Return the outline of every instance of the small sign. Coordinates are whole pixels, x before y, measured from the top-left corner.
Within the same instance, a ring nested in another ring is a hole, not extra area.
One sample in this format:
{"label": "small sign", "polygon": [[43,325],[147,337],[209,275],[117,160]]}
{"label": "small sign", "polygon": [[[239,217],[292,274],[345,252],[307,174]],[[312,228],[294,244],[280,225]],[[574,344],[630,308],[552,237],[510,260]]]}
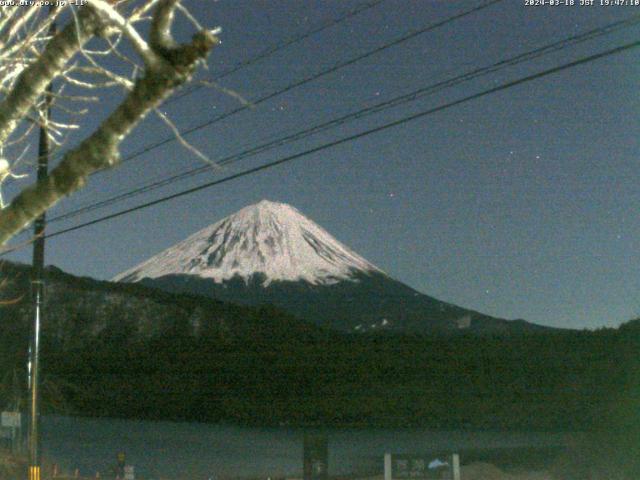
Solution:
{"label": "small sign", "polygon": [[384,459],[385,475],[385,480],[449,480],[455,477],[453,465],[454,463],[451,455],[408,455],[386,454]]}
{"label": "small sign", "polygon": [[1,426],[3,427],[16,428],[20,428],[21,424],[21,414],[18,412],[9,412],[5,411],[1,413]]}
{"label": "small sign", "polygon": [[134,466],[128,465],[127,464],[124,468],[124,480],[135,480],[135,471]]}

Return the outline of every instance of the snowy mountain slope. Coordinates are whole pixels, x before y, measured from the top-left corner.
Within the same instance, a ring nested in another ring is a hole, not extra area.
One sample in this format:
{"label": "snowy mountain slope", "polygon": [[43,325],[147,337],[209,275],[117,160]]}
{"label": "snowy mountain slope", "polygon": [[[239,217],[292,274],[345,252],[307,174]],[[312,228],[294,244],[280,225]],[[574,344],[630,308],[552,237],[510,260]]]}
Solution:
{"label": "snowy mountain slope", "polygon": [[147,278],[153,279],[169,275],[196,275],[201,278],[213,279],[217,284],[238,276],[246,280],[256,274],[262,274],[264,278],[263,287],[274,281],[305,281],[313,285],[327,285],[354,278],[356,272],[381,272],[377,268],[333,238],[330,234],[289,205],[264,200],[257,204],[246,207],[234,214],[204,229],[139,265],[115,277],[114,281],[132,282]]}
{"label": "snowy mountain slope", "polygon": [[271,304],[318,325],[349,332],[367,332],[385,330],[411,332],[457,331],[492,332],[518,331],[543,328],[522,321],[514,322],[495,318],[439,300],[419,292],[396,280],[339,242],[323,229],[289,205],[262,200],[204,229],[172,247],[114,278],[121,282],[136,282],[171,292],[202,295],[225,301],[250,305]]}

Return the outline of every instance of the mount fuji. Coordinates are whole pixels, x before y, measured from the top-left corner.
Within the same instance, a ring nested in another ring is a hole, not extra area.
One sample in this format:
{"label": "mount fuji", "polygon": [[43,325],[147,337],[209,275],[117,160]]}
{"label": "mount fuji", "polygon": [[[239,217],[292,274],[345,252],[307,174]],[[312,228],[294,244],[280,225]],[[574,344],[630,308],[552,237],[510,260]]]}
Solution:
{"label": "mount fuji", "polygon": [[138,281],[144,278],[156,279],[168,275],[195,275],[201,278],[210,279],[219,284],[239,277],[248,282],[256,274],[263,274],[262,286],[267,288],[272,282],[285,281],[303,281],[313,285],[328,285],[352,279],[356,273],[382,272],[376,267],[334,239],[330,234],[289,205],[263,200],[257,204],[246,207],[232,215],[200,231],[138,266],[115,277],[116,281]]}
{"label": "mount fuji", "polygon": [[421,333],[466,330],[481,332],[509,332],[547,329],[521,320],[509,321],[495,318],[441,301],[421,293],[394,279],[340,242],[293,207],[286,204],[264,200],[256,204],[248,206],[189,237],[137,266],[116,276],[113,280],[120,282],[135,282],[177,293],[191,293],[242,304],[273,304],[303,319],[325,327],[352,332],[380,331],[384,330]]}

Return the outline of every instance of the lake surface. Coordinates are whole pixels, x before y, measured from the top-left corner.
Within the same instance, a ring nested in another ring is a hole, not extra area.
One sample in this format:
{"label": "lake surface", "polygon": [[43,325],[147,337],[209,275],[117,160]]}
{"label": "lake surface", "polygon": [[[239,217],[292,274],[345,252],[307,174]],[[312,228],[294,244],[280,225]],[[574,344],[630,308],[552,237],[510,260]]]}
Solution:
{"label": "lake surface", "polygon": [[[69,472],[78,467],[82,475],[93,475],[99,471],[104,475],[114,465],[117,452],[126,452],[127,463],[135,466],[136,475],[154,479],[158,478],[219,479],[234,477],[302,477],[302,443],[304,430],[295,428],[256,428],[190,423],[159,422],[46,416],[42,418],[42,451],[45,462],[56,462]],[[329,453],[329,474],[334,475],[382,472],[383,453],[419,453],[436,450],[457,451],[464,449],[518,447],[554,447],[566,445],[570,440],[570,435],[548,433],[436,432],[420,429],[328,429]]]}

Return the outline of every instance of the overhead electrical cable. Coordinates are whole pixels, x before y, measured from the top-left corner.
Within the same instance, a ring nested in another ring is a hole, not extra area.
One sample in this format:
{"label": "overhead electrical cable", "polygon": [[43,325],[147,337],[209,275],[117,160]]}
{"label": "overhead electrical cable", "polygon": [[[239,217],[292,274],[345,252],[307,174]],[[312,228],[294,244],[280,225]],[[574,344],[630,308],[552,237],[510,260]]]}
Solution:
{"label": "overhead electrical cable", "polygon": [[[330,20],[309,31],[293,37],[281,43],[271,46],[254,56],[237,64],[232,68],[220,74],[213,76],[212,81],[218,81],[234,73],[269,57],[277,52],[302,41],[314,35],[339,24],[358,15],[363,12],[373,8],[386,0],[377,0],[371,2],[362,4],[349,11],[336,19]],[[203,88],[203,84],[194,87],[171,98],[165,102],[165,105],[172,102],[189,95]]]}
{"label": "overhead electrical cable", "polygon": [[640,46],[640,41],[635,41],[555,67],[511,81],[504,83],[500,85],[433,108],[428,109],[376,127],[314,147],[244,171],[148,202],[86,222],[48,234],[45,238],[51,238],[75,231],[172,200],[218,185],[287,163],[297,159],[383,131],[405,124],[471,101],[497,93],[522,84],[526,83],[600,59],[627,51]]}
{"label": "overhead electrical cable", "polygon": [[[267,58],[276,53],[294,44],[302,41],[314,35],[339,24],[377,6],[387,0],[375,0],[357,6],[343,15],[332,20],[325,22],[313,29],[290,38],[281,43],[276,44],[262,51],[256,55],[237,64],[230,69],[217,75],[212,77],[212,81],[218,81],[228,76]],[[199,85],[184,92],[178,93],[164,102],[164,106],[196,92],[205,86]],[[54,160],[58,160],[65,154],[62,153],[55,156]],[[9,180],[6,185],[11,185],[15,181]]]}
{"label": "overhead electrical cable", "polygon": [[[492,5],[506,0],[489,0],[477,6],[421,28],[412,30],[408,33],[398,38],[350,59],[333,65],[329,68],[313,74],[290,84],[278,90],[256,99],[215,117],[205,122],[180,132],[182,136],[187,136],[248,109],[256,106],[297,88],[314,81],[367,58],[412,39],[420,35],[434,30],[472,14],[487,8]],[[176,135],[171,135],[122,158],[121,163],[126,163],[142,155],[167,144],[176,141]],[[92,175],[95,175],[109,170],[99,170]]]}
{"label": "overhead electrical cable", "polygon": [[[400,96],[379,103],[280,138],[275,139],[243,151],[223,158],[217,161],[217,165],[226,165],[271,149],[288,144],[309,136],[363,117],[369,115],[416,100],[425,96],[476,78],[522,63],[601,36],[640,23],[640,15],[636,15],[627,19],[609,24],[532,50],[465,73],[430,85]],[[50,219],[50,223],[64,220],[78,216],[154,190],[211,170],[211,166],[206,165],[175,174],[148,184],[81,207],[59,215]]]}
{"label": "overhead electrical cable", "polygon": [[[182,131],[181,135],[186,136],[252,107],[261,104],[290,91],[349,66],[416,37],[444,26],[467,16],[485,9],[494,4],[502,2],[505,0],[489,0],[475,7],[449,17],[445,19],[428,25],[422,28],[413,30],[403,36],[350,59],[336,64],[326,69],[290,84],[276,91],[254,100],[250,100],[250,105],[243,105],[196,126]],[[121,163],[125,163],[160,146],[170,143],[176,140],[175,134],[146,147],[122,159]]]}

